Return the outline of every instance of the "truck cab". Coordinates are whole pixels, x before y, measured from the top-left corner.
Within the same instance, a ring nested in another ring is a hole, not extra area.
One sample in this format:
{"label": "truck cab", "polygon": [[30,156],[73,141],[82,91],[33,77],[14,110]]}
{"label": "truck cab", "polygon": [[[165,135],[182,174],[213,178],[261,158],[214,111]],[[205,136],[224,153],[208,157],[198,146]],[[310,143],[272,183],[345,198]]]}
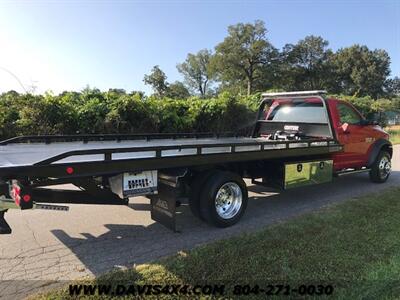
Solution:
{"label": "truck cab", "polygon": [[[264,107],[261,113],[267,122],[284,122],[289,130],[279,131],[284,140],[291,136],[302,138],[302,136],[324,138],[331,137],[336,139],[343,147],[343,151],[332,154],[333,166],[334,171],[339,174],[369,170],[375,166],[380,169],[381,179],[372,176],[378,182],[386,180],[390,173],[391,165],[390,160],[393,153],[392,146],[389,140],[389,135],[376,122],[368,120],[350,103],[339,99],[321,97],[317,94],[324,95],[325,91],[306,92],[311,96],[305,97],[302,92],[288,93],[280,93],[264,94]],[[272,134],[261,134],[260,135],[274,140]],[[299,127],[303,127],[303,132],[299,131]]]}
{"label": "truck cab", "polygon": [[335,131],[337,140],[344,146],[344,151],[333,155],[335,170],[339,171],[344,169],[351,168],[359,169],[371,164],[370,158],[374,153],[375,146],[381,143],[385,145],[384,149],[392,156],[392,149],[389,140],[389,134],[384,131],[378,124],[365,119],[361,113],[352,105],[348,102],[336,99],[328,99],[327,101],[332,120],[332,126]]}

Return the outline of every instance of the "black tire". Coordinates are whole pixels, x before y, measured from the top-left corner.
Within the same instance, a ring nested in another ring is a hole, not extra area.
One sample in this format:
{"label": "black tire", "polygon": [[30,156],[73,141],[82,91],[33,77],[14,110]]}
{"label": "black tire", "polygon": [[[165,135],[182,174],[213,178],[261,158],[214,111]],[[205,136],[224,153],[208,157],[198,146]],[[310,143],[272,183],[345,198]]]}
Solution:
{"label": "black tire", "polygon": [[385,151],[381,151],[374,162],[369,173],[370,179],[373,182],[378,183],[382,183],[386,182],[389,177],[390,173],[391,163],[390,164],[391,158],[391,157],[389,153]]}
{"label": "black tire", "polygon": [[[248,194],[246,184],[240,176],[234,173],[221,171],[218,171],[209,176],[202,188],[200,196],[200,213],[202,218],[208,223],[217,227],[228,227],[237,223],[241,218],[246,210],[248,199]],[[227,196],[221,201],[225,201],[225,204],[219,208],[219,213],[216,204],[217,194],[221,196],[218,197],[222,199],[222,195]],[[225,209],[222,207],[228,207],[226,212],[227,214],[223,217],[220,215],[225,213]],[[232,214],[228,214],[229,211]]]}
{"label": "black tire", "polygon": [[211,175],[217,171],[215,170],[208,170],[210,171],[205,171],[200,173],[195,176],[190,187],[189,202],[189,206],[193,215],[200,219],[204,220],[200,213],[200,196],[202,188],[206,181]]}

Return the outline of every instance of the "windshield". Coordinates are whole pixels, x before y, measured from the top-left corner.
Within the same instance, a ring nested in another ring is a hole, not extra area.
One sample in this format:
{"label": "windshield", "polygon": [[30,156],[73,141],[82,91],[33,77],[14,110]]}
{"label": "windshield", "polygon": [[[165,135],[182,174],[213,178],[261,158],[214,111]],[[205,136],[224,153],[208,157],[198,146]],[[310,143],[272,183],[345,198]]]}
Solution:
{"label": "windshield", "polygon": [[269,110],[266,120],[284,122],[291,122],[314,123],[328,123],[327,116],[323,104],[320,99],[319,102],[313,101],[309,101],[306,99],[301,100],[285,101],[274,101]]}

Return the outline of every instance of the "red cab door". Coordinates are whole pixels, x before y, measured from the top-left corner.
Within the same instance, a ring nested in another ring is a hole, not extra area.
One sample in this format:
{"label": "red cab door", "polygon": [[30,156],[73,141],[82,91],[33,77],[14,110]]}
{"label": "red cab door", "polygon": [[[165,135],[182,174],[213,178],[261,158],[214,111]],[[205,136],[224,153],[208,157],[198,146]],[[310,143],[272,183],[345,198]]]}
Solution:
{"label": "red cab door", "polygon": [[351,168],[359,168],[365,166],[367,161],[369,146],[371,145],[370,136],[370,130],[369,126],[361,125],[363,118],[359,112],[352,106],[350,104],[343,101],[335,101],[336,105],[335,106],[338,118],[336,125],[337,140],[344,146],[344,151],[334,155],[335,167],[336,170]]}

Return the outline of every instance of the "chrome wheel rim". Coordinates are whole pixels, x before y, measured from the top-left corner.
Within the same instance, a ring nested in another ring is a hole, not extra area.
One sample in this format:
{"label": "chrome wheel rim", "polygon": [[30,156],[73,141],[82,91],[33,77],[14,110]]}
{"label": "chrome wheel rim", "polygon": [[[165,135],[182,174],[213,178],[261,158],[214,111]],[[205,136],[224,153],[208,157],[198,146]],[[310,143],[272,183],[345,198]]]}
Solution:
{"label": "chrome wheel rim", "polygon": [[381,178],[383,179],[390,175],[391,169],[391,163],[389,158],[385,156],[383,156],[380,161],[379,164],[379,173]]}
{"label": "chrome wheel rim", "polygon": [[221,186],[216,195],[215,199],[215,203],[216,211],[219,216],[224,219],[230,219],[236,216],[240,210],[242,203],[242,191],[240,187],[237,183],[232,182],[228,182]]}

